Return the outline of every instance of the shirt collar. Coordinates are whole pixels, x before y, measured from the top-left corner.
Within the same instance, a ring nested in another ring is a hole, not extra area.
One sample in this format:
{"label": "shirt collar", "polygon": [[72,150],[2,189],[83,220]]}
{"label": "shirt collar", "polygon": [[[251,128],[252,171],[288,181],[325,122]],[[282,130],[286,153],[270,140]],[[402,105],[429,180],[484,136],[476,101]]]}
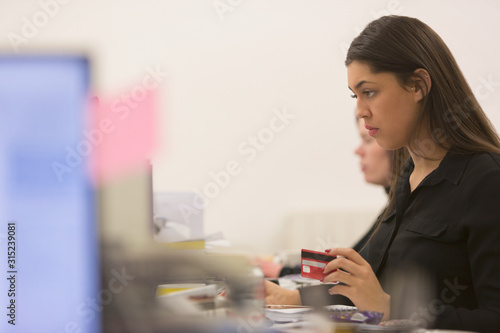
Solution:
{"label": "shirt collar", "polygon": [[[448,151],[439,165],[434,171],[425,178],[422,185],[435,185],[443,180],[447,180],[457,186],[462,177],[466,167],[469,161],[473,154],[456,154]],[[408,177],[414,169],[414,164],[411,156],[406,164],[402,175]]]}
{"label": "shirt collar", "polygon": [[464,173],[468,163],[471,158],[473,154],[456,154],[448,152],[438,168],[438,172],[440,173],[443,178],[449,181],[455,185],[458,185]]}

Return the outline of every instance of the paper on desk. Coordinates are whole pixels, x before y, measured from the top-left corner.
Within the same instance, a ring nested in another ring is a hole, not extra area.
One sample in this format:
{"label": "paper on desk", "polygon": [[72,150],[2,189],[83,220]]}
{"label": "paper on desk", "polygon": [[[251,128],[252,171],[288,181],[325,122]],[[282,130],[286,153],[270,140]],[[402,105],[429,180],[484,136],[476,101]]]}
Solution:
{"label": "paper on desk", "polygon": [[293,307],[289,308],[285,306],[286,307],[281,309],[271,308],[266,308],[265,313],[266,317],[272,321],[277,322],[292,322],[302,320],[305,314],[312,311],[312,307]]}
{"label": "paper on desk", "polygon": [[229,247],[231,243],[227,240],[222,232],[218,232],[213,234],[212,234],[205,237],[205,248],[208,249],[214,249],[220,247]]}
{"label": "paper on desk", "polygon": [[197,297],[195,298],[204,297],[215,297],[216,295],[216,285],[214,284],[209,284],[211,285],[207,285],[196,288],[194,288],[183,290],[172,292],[164,295],[158,296],[156,297],[160,300],[168,298],[177,297]]}
{"label": "paper on desk", "polygon": [[340,305],[329,305],[325,307],[325,308],[331,311],[355,311],[358,309],[354,306]]}
{"label": "paper on desk", "polygon": [[[225,239],[223,233],[219,232],[207,236],[203,238],[187,239],[182,241],[172,242],[161,242],[167,247],[172,249],[181,250],[213,250],[219,248],[225,247],[229,247],[230,245],[229,241]],[[160,242],[162,241],[155,237],[155,240]]]}
{"label": "paper on desk", "polygon": [[[311,307],[298,307],[282,305],[283,308],[277,308],[280,306],[275,306],[272,308],[267,308],[266,306],[265,313],[266,317],[271,320],[275,322],[293,322],[297,321],[304,320],[306,315],[308,315],[314,309]],[[358,309],[352,306],[340,305],[331,305],[324,307],[330,311],[354,311]]]}
{"label": "paper on desk", "polygon": [[289,289],[293,290],[299,288],[307,286],[318,285],[323,284],[318,280],[312,279],[304,277],[303,277],[299,274],[292,274],[294,275],[289,275],[282,277],[279,278],[279,285],[285,288],[285,289]]}

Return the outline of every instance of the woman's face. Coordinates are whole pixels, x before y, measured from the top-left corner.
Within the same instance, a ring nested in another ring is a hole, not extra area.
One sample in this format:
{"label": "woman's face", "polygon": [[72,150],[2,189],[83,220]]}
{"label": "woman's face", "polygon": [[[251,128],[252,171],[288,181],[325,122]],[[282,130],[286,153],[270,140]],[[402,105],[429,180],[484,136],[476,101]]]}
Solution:
{"label": "woman's face", "polygon": [[381,185],[388,188],[390,184],[391,161],[388,153],[386,150],[379,146],[376,140],[368,134],[368,132],[365,128],[362,120],[358,120],[358,129],[361,139],[361,143],[355,151],[355,154],[359,155],[361,169],[365,176],[365,181],[374,184]]}
{"label": "woman's face", "polygon": [[371,137],[375,138],[379,145],[388,150],[395,150],[409,145],[408,138],[410,130],[413,127],[417,117],[419,106],[420,94],[409,89],[403,89],[393,74],[389,73],[373,73],[365,63],[354,61],[347,67],[348,77],[348,86],[354,94],[353,97],[357,98],[356,111],[356,117],[364,120],[364,125]]}

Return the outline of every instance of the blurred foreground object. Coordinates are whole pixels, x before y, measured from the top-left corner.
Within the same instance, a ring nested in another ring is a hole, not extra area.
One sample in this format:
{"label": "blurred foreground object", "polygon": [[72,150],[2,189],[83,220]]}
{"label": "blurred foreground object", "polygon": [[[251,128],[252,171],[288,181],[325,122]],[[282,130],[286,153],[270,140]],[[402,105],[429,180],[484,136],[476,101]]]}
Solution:
{"label": "blurred foreground object", "polygon": [[[122,288],[114,294],[111,301],[104,305],[103,320],[103,328],[105,332],[219,332],[223,330],[229,332],[240,332],[242,325],[250,327],[252,332],[261,330],[263,323],[263,309],[264,303],[262,286],[263,282],[261,273],[252,271],[255,269],[244,258],[169,250],[157,244],[143,248],[141,252],[131,253],[119,244],[103,244],[103,286],[111,286],[119,273],[124,283]],[[190,298],[188,291],[196,291],[196,288],[156,297],[158,286],[168,284],[188,284],[206,284],[206,291],[202,299]],[[217,297],[215,290],[220,290],[226,287],[227,298]]]}
{"label": "blurred foreground object", "polygon": [[202,240],[204,236],[203,229],[203,198],[196,193],[186,192],[154,192],[153,198],[154,228],[154,239],[158,242],[165,243]]}
{"label": "blurred foreground object", "polygon": [[[99,201],[101,226],[102,301],[99,306],[103,319],[103,331],[107,333],[122,332],[235,332],[240,331],[251,332],[260,330],[263,320],[263,302],[262,277],[244,256],[221,254],[208,254],[204,251],[183,251],[170,249],[154,240],[153,221],[153,193],[151,183],[151,166],[145,160],[143,169],[134,175],[115,181],[101,184],[99,192]],[[194,299],[188,295],[174,294],[157,297],[157,291],[160,285],[171,284],[192,284],[205,284],[209,289],[219,291],[225,288],[228,297],[212,297],[213,293],[208,293],[201,299]]]}
{"label": "blurred foreground object", "polygon": [[93,308],[92,300],[99,296],[99,268],[98,245],[94,192],[91,186],[88,170],[88,157],[94,147],[85,135],[88,122],[89,62],[85,57],[78,55],[46,55],[0,56],[0,240],[1,256],[0,303],[4,310],[0,327],[1,332],[58,332],[77,331],[83,333],[95,333],[100,331],[100,313]]}

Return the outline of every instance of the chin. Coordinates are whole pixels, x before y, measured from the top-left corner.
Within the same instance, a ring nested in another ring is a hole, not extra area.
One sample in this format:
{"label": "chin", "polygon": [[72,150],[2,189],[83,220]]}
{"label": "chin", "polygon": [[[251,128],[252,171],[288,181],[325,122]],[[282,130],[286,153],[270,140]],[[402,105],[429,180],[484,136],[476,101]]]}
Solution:
{"label": "chin", "polygon": [[402,145],[398,145],[393,142],[389,142],[377,139],[377,144],[378,142],[379,146],[386,150],[393,151],[393,150],[397,150],[403,147]]}
{"label": "chin", "polygon": [[380,134],[374,137],[374,138],[379,146],[386,150],[394,150],[398,149],[397,144],[398,143],[393,140],[391,140],[391,136],[389,135],[380,135]]}

